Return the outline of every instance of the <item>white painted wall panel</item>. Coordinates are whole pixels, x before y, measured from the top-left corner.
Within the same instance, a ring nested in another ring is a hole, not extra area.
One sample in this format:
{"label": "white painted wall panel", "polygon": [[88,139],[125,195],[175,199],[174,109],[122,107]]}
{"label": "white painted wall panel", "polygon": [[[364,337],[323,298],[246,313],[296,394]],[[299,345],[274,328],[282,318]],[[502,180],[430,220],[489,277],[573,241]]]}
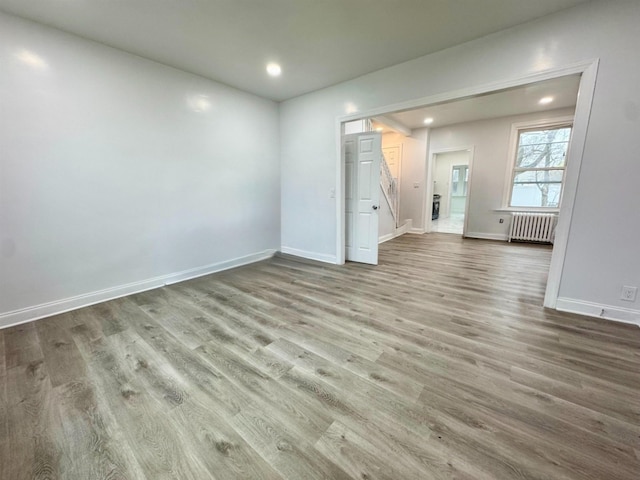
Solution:
{"label": "white painted wall panel", "polygon": [[[521,77],[546,70],[597,58],[601,59],[590,123],[586,142],[565,266],[560,288],[560,296],[602,304],[639,308],[637,304],[624,303],[619,298],[621,284],[640,285],[640,257],[635,250],[640,234],[639,202],[637,184],[640,173],[640,101],[638,94],[640,62],[636,47],[640,42],[640,1],[611,0],[587,4],[465,44],[370,74],[344,83],[281,103],[282,201],[282,244],[327,256],[337,255],[335,200],[328,197],[325,192],[336,185],[338,149],[336,118],[352,112],[354,108],[364,111],[400,102]],[[308,210],[317,212],[313,229],[304,228]]]}
{"label": "white painted wall panel", "polygon": [[224,261],[279,247],[280,201],[278,108],[274,103],[180,71],[8,15],[0,14],[0,295],[0,314]]}
{"label": "white painted wall panel", "polygon": [[424,231],[424,222],[426,202],[425,189],[429,129],[425,128],[413,130],[411,137],[405,137],[403,144],[402,177],[400,184],[400,217],[402,220],[411,219],[413,231]]}

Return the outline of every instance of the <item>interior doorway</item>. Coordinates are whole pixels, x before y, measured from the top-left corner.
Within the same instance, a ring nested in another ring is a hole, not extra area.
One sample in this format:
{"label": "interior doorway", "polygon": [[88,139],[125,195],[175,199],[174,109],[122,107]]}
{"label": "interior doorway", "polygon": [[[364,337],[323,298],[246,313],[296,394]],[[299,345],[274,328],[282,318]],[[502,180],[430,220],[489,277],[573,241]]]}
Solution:
{"label": "interior doorway", "polygon": [[431,200],[431,227],[428,231],[433,232],[465,235],[465,222],[470,186],[471,148],[433,153],[433,160],[432,172],[433,196]]}
{"label": "interior doorway", "polygon": [[[450,103],[476,99],[481,102],[489,96],[522,89],[526,92],[531,87],[535,88],[548,82],[573,76],[577,77],[579,94],[574,105],[574,123],[570,148],[566,157],[567,166],[564,177],[563,200],[558,213],[553,252],[547,282],[544,306],[550,308],[556,308],[565,257],[567,252],[569,232],[583,153],[598,69],[598,61],[591,60],[489,84],[472,87],[443,94],[437,94],[393,105],[381,106],[367,110],[359,111],[337,118],[336,130],[338,141],[345,132],[344,127],[345,123],[358,120],[390,115],[395,119],[393,112],[414,112],[422,125],[435,126],[432,117],[425,117],[421,108],[437,108],[447,109]],[[345,164],[341,149],[341,142],[337,141],[337,171],[336,234],[337,263],[342,264],[345,260]],[[433,195],[433,187],[430,181],[430,163],[427,159],[424,173],[423,206]],[[476,108],[475,112],[498,112],[493,108]],[[424,220],[430,220],[430,212],[424,208]],[[490,207],[490,211],[500,214],[499,206]],[[420,190],[420,182],[415,182],[415,188]],[[499,217],[498,225],[502,225],[504,221]],[[425,221],[424,226],[430,226],[431,221]],[[488,238],[477,234],[475,238]],[[514,105],[514,102],[505,102],[506,105]],[[467,187],[473,189],[471,183]],[[468,214],[465,219],[468,223]]]}

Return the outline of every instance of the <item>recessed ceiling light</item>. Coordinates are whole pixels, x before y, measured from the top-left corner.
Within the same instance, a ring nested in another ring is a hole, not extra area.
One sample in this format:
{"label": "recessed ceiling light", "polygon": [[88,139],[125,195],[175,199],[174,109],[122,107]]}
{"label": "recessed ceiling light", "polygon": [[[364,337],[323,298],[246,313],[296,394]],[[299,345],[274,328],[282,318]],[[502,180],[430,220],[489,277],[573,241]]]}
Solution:
{"label": "recessed ceiling light", "polygon": [[266,69],[267,73],[271,76],[276,77],[281,75],[282,70],[280,65],[276,63],[271,63],[267,64]]}
{"label": "recessed ceiling light", "polygon": [[539,100],[539,104],[544,105],[546,105],[551,103],[554,101],[554,97],[550,96],[546,96],[548,97],[544,97]]}
{"label": "recessed ceiling light", "polygon": [[434,121],[435,120],[431,117],[428,117],[424,119],[424,124],[429,125],[433,123]]}
{"label": "recessed ceiling light", "polygon": [[374,129],[378,132],[381,132],[385,129],[382,127],[377,127]]}

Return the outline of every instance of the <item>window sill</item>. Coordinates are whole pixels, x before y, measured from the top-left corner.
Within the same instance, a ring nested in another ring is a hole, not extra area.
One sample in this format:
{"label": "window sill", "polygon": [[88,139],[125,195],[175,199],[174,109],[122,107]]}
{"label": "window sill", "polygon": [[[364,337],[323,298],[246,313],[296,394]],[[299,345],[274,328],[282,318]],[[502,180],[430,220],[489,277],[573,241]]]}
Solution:
{"label": "window sill", "polygon": [[559,214],[559,208],[547,208],[519,207],[504,207],[502,208],[492,210],[497,213],[505,213],[520,212],[543,213],[552,213]]}

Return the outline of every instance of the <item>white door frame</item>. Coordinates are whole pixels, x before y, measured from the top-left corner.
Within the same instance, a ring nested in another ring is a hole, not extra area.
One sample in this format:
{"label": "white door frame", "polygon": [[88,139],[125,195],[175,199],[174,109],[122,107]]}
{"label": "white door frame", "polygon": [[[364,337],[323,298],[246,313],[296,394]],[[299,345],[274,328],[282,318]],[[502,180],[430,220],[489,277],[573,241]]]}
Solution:
{"label": "white door frame", "polygon": [[433,194],[433,180],[436,157],[438,154],[465,151],[469,152],[469,178],[467,186],[467,194],[465,202],[465,215],[463,225],[463,231],[462,236],[465,237],[468,227],[468,218],[469,204],[472,181],[473,162],[475,150],[474,145],[439,149],[428,152],[428,162],[426,172],[426,183],[425,215],[424,219],[425,233],[431,233],[432,229],[431,210],[431,205]]}
{"label": "white door frame", "polygon": [[343,131],[342,122],[372,117],[403,110],[407,110],[482,94],[574,74],[581,74],[579,93],[576,107],[572,143],[568,153],[563,199],[560,210],[544,301],[544,307],[555,308],[557,301],[564,266],[580,171],[595,89],[599,63],[599,59],[592,59],[523,76],[482,85],[474,86],[463,89],[415,99],[395,104],[383,106],[352,114],[338,116],[335,121],[336,145],[336,233],[336,264],[345,264],[345,212],[344,189],[344,166],[341,153],[341,135]]}

